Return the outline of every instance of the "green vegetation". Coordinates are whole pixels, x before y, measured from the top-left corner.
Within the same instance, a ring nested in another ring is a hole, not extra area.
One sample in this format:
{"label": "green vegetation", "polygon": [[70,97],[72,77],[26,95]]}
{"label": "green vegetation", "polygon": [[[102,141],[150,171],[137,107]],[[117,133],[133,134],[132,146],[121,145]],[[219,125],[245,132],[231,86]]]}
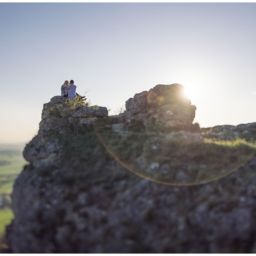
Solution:
{"label": "green vegetation", "polygon": [[0,249],[5,245],[1,241],[4,235],[6,225],[8,225],[13,217],[13,214],[10,208],[10,196],[12,189],[13,184],[15,179],[22,169],[22,168],[25,163],[25,161],[22,156],[22,146],[16,147],[4,146],[0,145],[0,195],[1,199],[0,212]]}
{"label": "green vegetation", "polygon": [[212,139],[206,138],[208,139],[204,139],[205,144],[206,143],[220,145],[231,148],[244,146],[247,147],[256,148],[256,142],[247,141],[244,139],[236,138],[238,139],[232,140],[220,140]]}
{"label": "green vegetation", "polygon": [[81,97],[77,97],[73,100],[67,100],[66,103],[70,109],[74,109],[80,106],[88,106],[88,104],[85,99],[84,99]]}
{"label": "green vegetation", "polygon": [[13,217],[13,213],[10,208],[5,208],[0,211],[0,239],[2,238],[5,232],[5,226],[9,224]]}
{"label": "green vegetation", "polygon": [[13,218],[13,213],[10,208],[5,208],[0,210],[0,250],[8,248],[4,240],[5,230],[6,226],[10,224],[10,223]]}
{"label": "green vegetation", "polygon": [[121,135],[110,130],[108,131],[102,127],[97,127],[97,133],[99,138],[106,149],[119,163],[132,172],[142,177],[161,183],[171,185],[190,185],[201,184],[216,180],[231,174],[237,170],[256,155],[256,142],[250,142],[241,139],[231,140],[221,140],[205,139],[200,142],[189,142],[185,139],[178,141],[173,139],[164,134],[155,134],[144,132],[127,132]]}
{"label": "green vegetation", "polygon": [[22,166],[26,163],[22,156],[21,151],[15,150],[17,151],[7,150],[0,150],[0,162],[6,161],[9,164],[1,165],[0,166],[0,194],[10,194],[12,190],[12,186],[14,180],[21,170]]}

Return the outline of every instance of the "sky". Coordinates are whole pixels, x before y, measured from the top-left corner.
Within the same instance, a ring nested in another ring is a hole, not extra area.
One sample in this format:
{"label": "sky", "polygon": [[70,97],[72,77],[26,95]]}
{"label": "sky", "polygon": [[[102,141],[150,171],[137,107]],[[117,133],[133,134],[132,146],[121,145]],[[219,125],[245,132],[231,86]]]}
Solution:
{"label": "sky", "polygon": [[79,94],[86,94],[92,105],[106,106],[112,115],[119,112],[124,108],[125,101],[136,93],[149,89],[160,83],[164,84],[179,83],[184,85],[186,93],[197,108],[195,121],[200,123],[201,127],[205,127],[223,124],[234,124],[256,122],[256,29],[256,4],[193,3],[154,3],[47,3],[12,3],[8,4],[0,3],[0,88],[1,92],[0,109],[0,143],[27,142],[37,133],[43,105],[52,97],[60,94],[60,87],[64,80],[74,79]]}

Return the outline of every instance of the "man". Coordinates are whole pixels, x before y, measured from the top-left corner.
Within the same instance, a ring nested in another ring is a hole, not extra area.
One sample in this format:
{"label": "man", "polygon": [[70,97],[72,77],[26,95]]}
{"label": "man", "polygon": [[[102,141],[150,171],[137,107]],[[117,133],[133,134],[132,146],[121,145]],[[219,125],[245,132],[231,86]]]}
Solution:
{"label": "man", "polygon": [[76,85],[75,85],[73,80],[70,80],[70,83],[68,93],[68,99],[71,100],[75,99],[76,95]]}

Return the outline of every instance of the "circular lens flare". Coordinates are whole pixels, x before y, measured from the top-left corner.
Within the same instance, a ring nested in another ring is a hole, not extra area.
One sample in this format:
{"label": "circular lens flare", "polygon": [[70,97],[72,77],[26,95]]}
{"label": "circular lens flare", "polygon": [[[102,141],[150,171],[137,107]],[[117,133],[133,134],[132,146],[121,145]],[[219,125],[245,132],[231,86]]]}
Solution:
{"label": "circular lens flare", "polygon": [[161,184],[177,186],[189,186],[207,183],[224,177],[232,173],[237,170],[253,157],[256,155],[256,145],[245,141],[219,141],[202,138],[201,134],[197,133],[176,132],[168,133],[159,133],[122,130],[113,131],[108,124],[101,124],[95,126],[96,135],[109,154],[120,164],[127,170],[141,177]]}

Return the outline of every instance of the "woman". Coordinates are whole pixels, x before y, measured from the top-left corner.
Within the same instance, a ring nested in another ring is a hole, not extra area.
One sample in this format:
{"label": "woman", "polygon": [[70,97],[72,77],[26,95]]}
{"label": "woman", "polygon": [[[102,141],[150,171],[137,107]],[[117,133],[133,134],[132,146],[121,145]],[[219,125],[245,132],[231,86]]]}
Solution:
{"label": "woman", "polygon": [[61,96],[66,97],[68,97],[69,83],[67,79],[61,87]]}
{"label": "woman", "polygon": [[74,80],[70,80],[68,91],[68,99],[71,100],[75,99],[76,95],[76,85],[74,84]]}

